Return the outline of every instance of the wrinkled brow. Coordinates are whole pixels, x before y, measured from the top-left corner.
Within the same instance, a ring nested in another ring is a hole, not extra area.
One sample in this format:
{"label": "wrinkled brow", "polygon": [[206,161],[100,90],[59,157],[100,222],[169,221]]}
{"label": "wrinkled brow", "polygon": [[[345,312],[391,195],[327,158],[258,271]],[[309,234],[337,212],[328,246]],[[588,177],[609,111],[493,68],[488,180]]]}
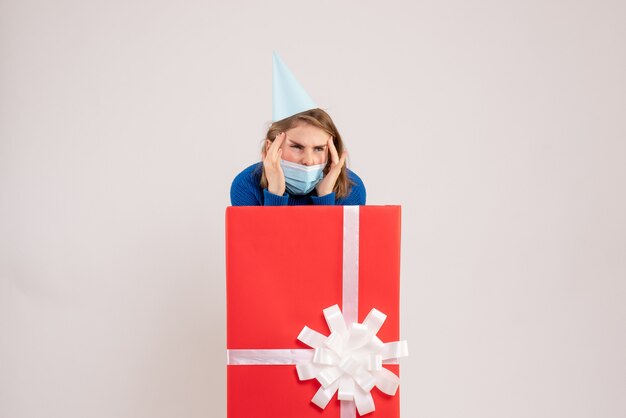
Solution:
{"label": "wrinkled brow", "polygon": [[[289,142],[289,143],[300,146],[304,148],[306,147],[302,144],[288,137],[287,139]],[[325,148],[327,147],[327,143],[325,141],[325,143],[318,145],[314,145],[312,146],[313,148],[318,147]]]}

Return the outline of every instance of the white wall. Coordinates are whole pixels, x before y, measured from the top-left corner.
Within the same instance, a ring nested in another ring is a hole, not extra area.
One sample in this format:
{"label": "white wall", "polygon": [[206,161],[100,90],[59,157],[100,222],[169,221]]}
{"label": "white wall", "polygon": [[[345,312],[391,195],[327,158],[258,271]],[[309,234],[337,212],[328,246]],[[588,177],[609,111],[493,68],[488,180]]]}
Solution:
{"label": "white wall", "polygon": [[3,0],[0,4],[0,418],[225,417],[225,335],[223,219],[231,178],[255,159],[271,113],[271,51],[277,49],[316,101],[333,115],[349,147],[352,168],[365,179],[370,204],[403,204],[402,335],[410,342],[411,356],[402,363],[402,408],[404,417],[623,418],[626,414],[626,186],[626,4],[622,1],[351,1],[281,2]]}

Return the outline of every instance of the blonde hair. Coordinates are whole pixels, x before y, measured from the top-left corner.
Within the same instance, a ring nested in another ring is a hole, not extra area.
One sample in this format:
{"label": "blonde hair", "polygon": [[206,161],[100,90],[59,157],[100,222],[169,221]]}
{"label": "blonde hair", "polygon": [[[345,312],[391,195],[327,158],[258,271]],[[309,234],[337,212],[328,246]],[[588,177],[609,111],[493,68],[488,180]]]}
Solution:
{"label": "blonde hair", "polygon": [[[334,145],[340,158],[344,150],[344,146],[340,135],[334,123],[329,115],[322,109],[317,108],[302,112],[281,120],[272,123],[266,135],[266,139],[273,142],[278,135],[294,127],[300,123],[305,123],[320,129],[332,136]],[[346,164],[344,164],[333,189],[337,199],[347,197],[353,182],[348,178]],[[263,170],[260,182],[261,189],[268,188],[268,183],[264,169]],[[324,171],[324,175],[328,173],[330,169],[331,159],[329,157]],[[266,143],[264,142],[261,153],[263,158],[266,156]]]}

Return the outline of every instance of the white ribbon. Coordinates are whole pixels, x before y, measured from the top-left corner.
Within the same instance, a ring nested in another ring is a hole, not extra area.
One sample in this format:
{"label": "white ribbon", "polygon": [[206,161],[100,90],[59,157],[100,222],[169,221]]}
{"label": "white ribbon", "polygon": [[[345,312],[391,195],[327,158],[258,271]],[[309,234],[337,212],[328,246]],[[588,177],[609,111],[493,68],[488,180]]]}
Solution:
{"label": "white ribbon", "polygon": [[299,380],[317,379],[322,385],[311,401],[323,410],[337,391],[343,409],[350,410],[349,404],[344,407],[343,403],[353,401],[360,416],[375,411],[374,402],[370,392],[374,387],[391,396],[395,395],[400,380],[394,373],[382,367],[383,361],[408,356],[408,347],[405,340],[386,344],[375,336],[386,319],[386,315],[373,308],[361,324],[353,322],[348,328],[338,305],[334,305],[324,310],[324,315],[332,334],[327,337],[305,326],[297,338],[314,349],[313,359],[299,361],[296,366]]}
{"label": "white ribbon", "polygon": [[227,351],[227,365],[293,365],[303,361],[309,361],[313,359],[314,350],[306,349],[231,349]]}
{"label": "white ribbon", "polygon": [[343,295],[342,300],[342,307],[347,325],[358,321],[358,293],[359,285],[358,281],[359,273],[359,232],[360,228],[359,223],[359,206],[344,206],[343,233],[343,264],[342,279],[343,283],[342,288]]}
{"label": "white ribbon", "polygon": [[312,399],[313,403],[324,410],[336,392],[341,403],[340,418],[355,418],[357,409],[361,416],[375,410],[373,399],[370,392],[374,387],[391,396],[395,395],[399,384],[399,378],[392,372],[382,366],[382,364],[397,364],[397,359],[408,355],[408,347],[406,341],[383,343],[376,335],[387,316],[376,309],[372,309],[361,325],[358,321],[359,222],[359,206],[344,206],[343,253],[343,314],[337,304],[323,310],[331,334],[326,336],[305,326],[297,338],[314,349],[227,349],[227,365],[295,365],[300,380],[317,379],[322,385]]}

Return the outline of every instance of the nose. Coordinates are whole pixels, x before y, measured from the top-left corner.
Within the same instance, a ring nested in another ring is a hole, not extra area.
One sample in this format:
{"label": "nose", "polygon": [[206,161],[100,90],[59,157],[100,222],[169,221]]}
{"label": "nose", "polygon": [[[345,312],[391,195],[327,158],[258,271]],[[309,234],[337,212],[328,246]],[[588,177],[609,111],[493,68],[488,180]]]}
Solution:
{"label": "nose", "polygon": [[301,164],[307,166],[315,165],[314,164],[313,154],[311,150],[306,150],[303,155]]}

